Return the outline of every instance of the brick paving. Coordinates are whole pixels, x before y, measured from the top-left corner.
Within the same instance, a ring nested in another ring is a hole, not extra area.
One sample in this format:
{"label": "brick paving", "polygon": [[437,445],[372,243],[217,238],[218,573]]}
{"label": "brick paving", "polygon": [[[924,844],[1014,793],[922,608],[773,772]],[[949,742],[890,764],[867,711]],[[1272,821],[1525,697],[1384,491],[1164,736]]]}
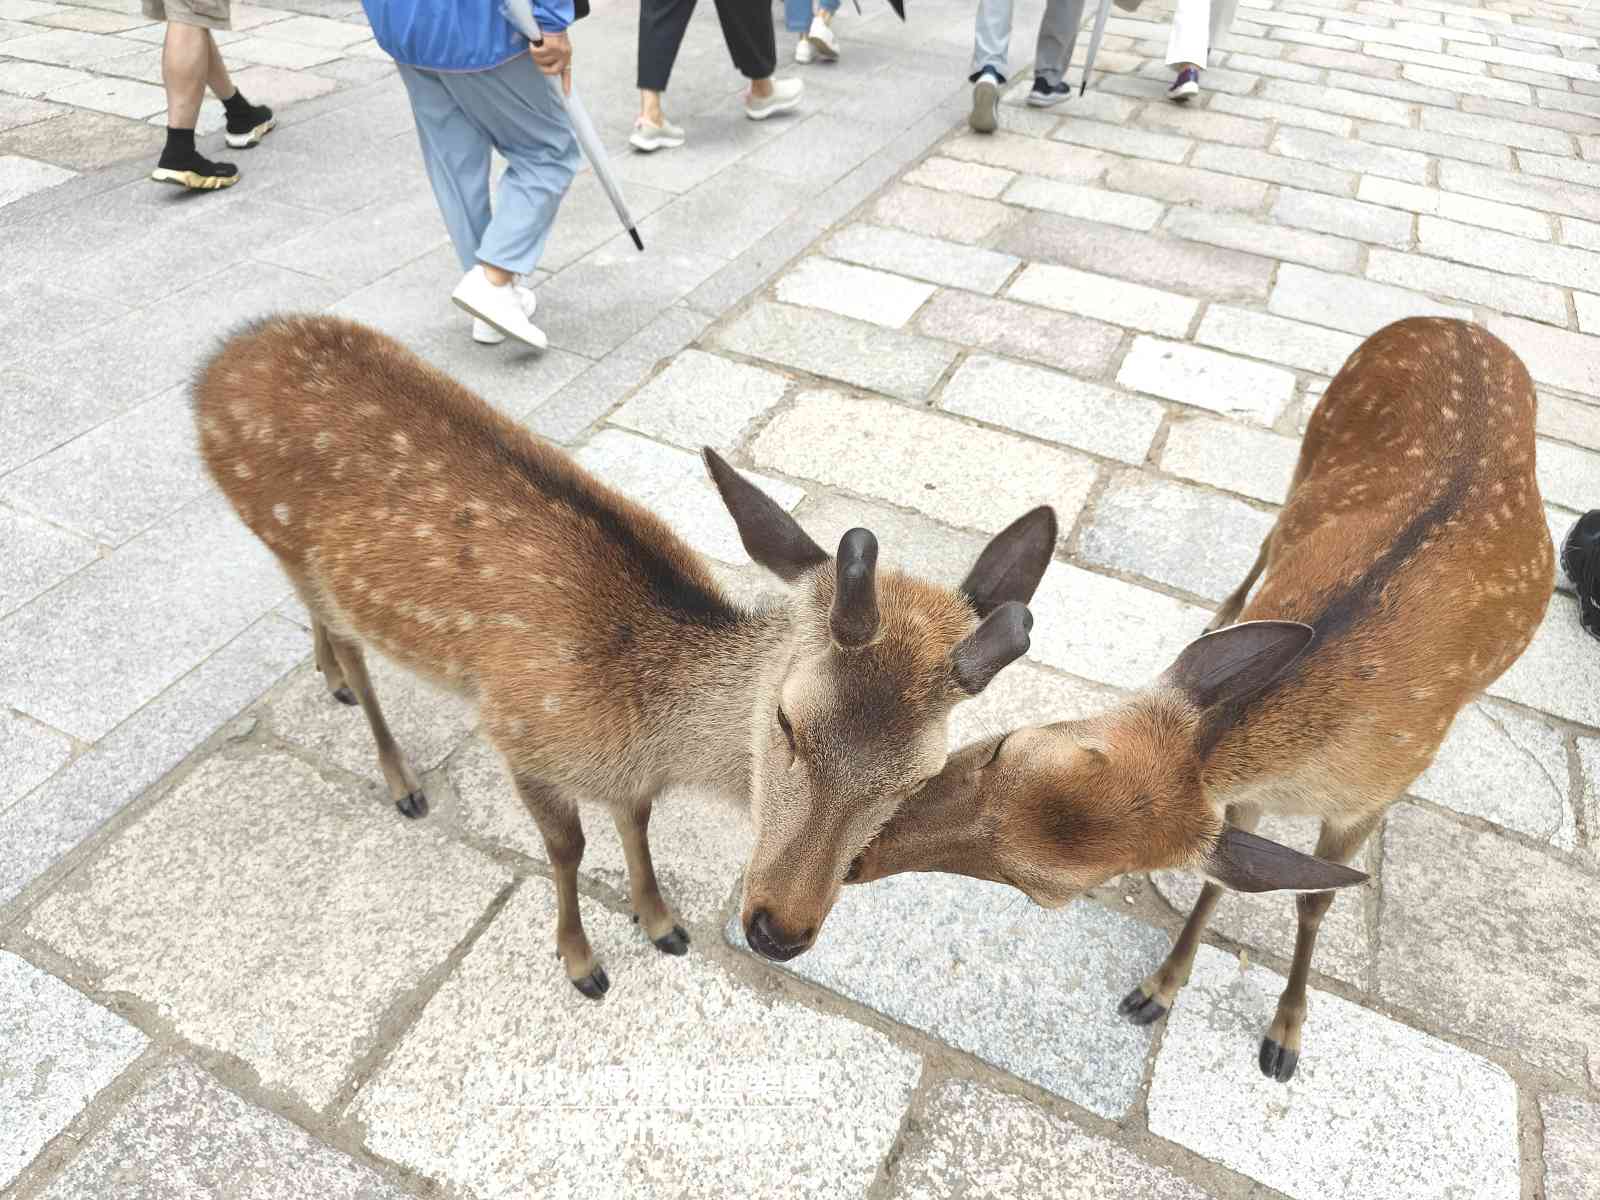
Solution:
{"label": "brick paving", "polygon": [[[271,561],[208,488],[191,443],[183,381],[216,334],[262,310],[327,308],[380,326],[662,513],[739,588],[762,588],[693,454],[708,442],[730,454],[826,542],[857,523],[877,530],[887,559],[954,582],[989,534],[1032,503],[1054,503],[1066,532],[1036,601],[1033,653],[952,720],[955,742],[1021,722],[1086,714],[1161,670],[1248,567],[1288,483],[1300,432],[1326,381],[1361,337],[1396,317],[1432,312],[1480,320],[1522,354],[1540,388],[1539,477],[1555,535],[1600,497],[1600,18],[1546,1],[1245,0],[1201,99],[1183,110],[1164,102],[1164,7],[1113,14],[1091,92],[1043,114],[1009,97],[992,138],[963,126],[970,5],[917,0],[903,29],[885,11],[841,15],[842,63],[804,69],[811,95],[799,120],[745,123],[709,11],[696,18],[667,108],[692,134],[682,152],[627,157],[633,14],[605,9],[578,30],[579,84],[616,151],[650,251],[636,257],[587,174],[574,185],[537,281],[553,348],[543,356],[474,346],[445,298],[456,271],[419,164],[403,92],[350,0],[244,5],[223,48],[243,88],[283,116],[232,192],[193,201],[142,180],[160,138],[159,33],[126,1],[0,0],[0,1031],[0,1196],[1004,1196],[1344,1200],[1374,1196],[1586,1200],[1600,1193],[1600,663],[1563,585],[1529,653],[1459,718],[1441,752],[1358,860],[1374,881],[1333,904],[1314,964],[1305,1057],[1290,1086],[1264,1082],[1253,1060],[1293,946],[1290,903],[1232,895],[1218,910],[1188,991],[1153,1031],[1118,1022],[1114,1002],[1161,957],[1199,883],[1181,873],[1121,881],[1058,913],[972,880],[911,876],[846,893],[815,950],[782,968],[754,959],[731,922],[749,836],[739,818],[691,793],[658,806],[653,841],[663,882],[696,939],[688,960],[656,955],[628,923],[623,859],[606,823],[592,821],[583,882],[588,927],[616,985],[599,1007],[567,988],[548,953],[554,898],[541,844],[466,711],[387,668],[374,671],[390,720],[434,800],[429,821],[403,823],[386,803],[364,723],[321,694],[301,613]],[[1284,819],[1265,831],[1308,848],[1310,827]]]}

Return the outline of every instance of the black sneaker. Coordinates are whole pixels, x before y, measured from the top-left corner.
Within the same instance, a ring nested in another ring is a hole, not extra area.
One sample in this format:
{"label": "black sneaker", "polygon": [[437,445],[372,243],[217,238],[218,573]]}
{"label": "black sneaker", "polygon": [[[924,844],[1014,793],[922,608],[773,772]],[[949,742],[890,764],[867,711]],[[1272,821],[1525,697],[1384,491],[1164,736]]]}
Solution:
{"label": "black sneaker", "polygon": [[1180,71],[1167,93],[1168,97],[1175,102],[1185,103],[1200,92],[1200,71],[1194,67],[1188,67]]}
{"label": "black sneaker", "polygon": [[1580,607],[1579,615],[1582,628],[1600,640],[1600,509],[1595,509],[1579,518],[1563,541],[1560,556],[1562,569],[1573,582]]}
{"label": "black sneaker", "polygon": [[1056,105],[1069,98],[1071,89],[1064,81],[1052,85],[1042,76],[1036,76],[1031,90],[1027,97],[1027,105],[1035,107],[1048,107]]}
{"label": "black sneaker", "polygon": [[239,169],[232,163],[214,162],[190,150],[186,155],[163,154],[151,177],[155,181],[174,184],[193,190],[217,190],[233,186],[239,179]]}
{"label": "black sneaker", "polygon": [[226,143],[230,148],[238,149],[251,147],[259,143],[265,135],[275,127],[275,118],[271,109],[264,105],[253,105],[237,113],[229,112],[227,116],[225,137]]}

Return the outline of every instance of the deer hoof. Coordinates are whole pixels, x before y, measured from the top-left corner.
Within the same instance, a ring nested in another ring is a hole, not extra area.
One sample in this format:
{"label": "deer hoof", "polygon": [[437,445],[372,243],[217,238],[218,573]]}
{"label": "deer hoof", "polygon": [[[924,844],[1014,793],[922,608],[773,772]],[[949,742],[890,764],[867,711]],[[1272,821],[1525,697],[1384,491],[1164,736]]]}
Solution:
{"label": "deer hoof", "polygon": [[1126,995],[1118,1005],[1118,1012],[1132,1023],[1143,1026],[1148,1026],[1165,1016],[1170,1008],[1155,997],[1147,996],[1141,987],[1137,987]]}
{"label": "deer hoof", "polygon": [[333,699],[346,706],[356,706],[360,703],[352,690],[348,686],[342,685],[332,692]]}
{"label": "deer hoof", "polygon": [[1286,1084],[1295,1074],[1299,1056],[1298,1051],[1287,1049],[1271,1037],[1265,1037],[1262,1042],[1259,1057],[1259,1063],[1262,1073],[1267,1077]]}
{"label": "deer hoof", "polygon": [[682,956],[687,953],[690,941],[689,935],[680,925],[674,925],[673,929],[668,933],[660,937],[653,939],[653,945],[662,952],[675,956]]}
{"label": "deer hoof", "polygon": [[585,997],[592,1000],[600,1000],[608,990],[610,986],[610,981],[603,967],[598,965],[588,975],[571,981],[576,989]]}
{"label": "deer hoof", "polygon": [[427,815],[428,809],[428,804],[424,791],[418,790],[410,793],[396,802],[396,806],[400,813],[409,819],[419,819]]}

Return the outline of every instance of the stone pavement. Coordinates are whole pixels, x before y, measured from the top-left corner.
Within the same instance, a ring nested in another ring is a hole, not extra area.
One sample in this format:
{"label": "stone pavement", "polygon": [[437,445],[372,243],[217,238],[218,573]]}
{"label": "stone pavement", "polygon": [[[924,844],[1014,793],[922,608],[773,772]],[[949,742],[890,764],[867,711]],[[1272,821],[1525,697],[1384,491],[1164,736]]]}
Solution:
{"label": "stone pavement", "polygon": [[[688,959],[657,955],[628,923],[622,856],[605,822],[590,821],[585,918],[615,984],[600,1006],[567,988],[549,953],[554,898],[539,841],[463,708],[380,666],[376,686],[435,804],[427,822],[404,823],[385,802],[364,721],[322,695],[301,614],[269,559],[210,491],[194,457],[183,382],[216,333],[262,310],[327,307],[383,327],[662,512],[742,588],[757,580],[692,453],[709,441],[758,474],[822,541],[866,523],[892,559],[953,581],[990,532],[1033,503],[1055,503],[1068,531],[1037,599],[1034,653],[956,715],[952,738],[1087,712],[1159,671],[1245,571],[1290,477],[1298,432],[1327,379],[1364,333],[1418,311],[1475,316],[1519,350],[1540,386],[1540,481],[1557,534],[1600,496],[1600,15],[1542,1],[1246,0],[1203,100],[1184,110],[1163,102],[1163,8],[1113,15],[1092,91],[1047,114],[1007,103],[1001,134],[979,139],[960,126],[971,5],[914,0],[911,25],[843,13],[844,61],[805,72],[812,99],[797,121],[745,123],[709,10],[698,15],[669,102],[691,145],[651,159],[621,155],[631,109],[632,11],[604,9],[579,29],[580,85],[616,149],[650,252],[627,249],[591,177],[576,183],[538,279],[551,352],[476,348],[445,298],[455,272],[417,157],[403,93],[347,0],[248,7],[224,52],[284,118],[230,193],[189,199],[147,184],[156,36],[122,1],[0,4],[0,967],[0,1197],[798,1196],[1593,1200],[1600,1192],[1600,662],[1564,589],[1526,656],[1459,720],[1439,758],[1363,854],[1374,883],[1333,906],[1315,963],[1305,1059],[1288,1087],[1264,1082],[1253,1061],[1293,944],[1292,905],[1280,898],[1227,898],[1182,1001],[1154,1031],[1119,1023],[1114,1001],[1160,957],[1199,885],[1184,875],[1126,880],[1058,913],[970,880],[910,876],[846,893],[816,950],[781,969],[754,959],[731,924],[748,836],[739,819],[688,793],[658,808],[653,841],[663,882],[696,939]],[[1313,830],[1283,821],[1266,831],[1310,846]]]}

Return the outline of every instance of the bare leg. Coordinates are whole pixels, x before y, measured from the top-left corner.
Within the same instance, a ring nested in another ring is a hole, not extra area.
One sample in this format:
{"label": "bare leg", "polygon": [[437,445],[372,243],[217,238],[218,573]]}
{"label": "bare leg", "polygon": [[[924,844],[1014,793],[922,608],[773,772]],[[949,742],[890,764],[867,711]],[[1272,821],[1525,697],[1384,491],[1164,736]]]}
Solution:
{"label": "bare leg", "polygon": [[[1163,1017],[1170,1009],[1179,991],[1188,982],[1201,937],[1224,890],[1220,885],[1207,881],[1173,948],[1160,967],[1123,998],[1117,1011],[1136,1024],[1148,1025]],[[1229,824],[1245,832],[1252,832],[1260,820],[1260,809],[1254,806],[1234,805],[1227,809],[1226,818]]]}
{"label": "bare leg", "polygon": [[[1306,990],[1312,955],[1322,919],[1333,901],[1335,892],[1299,893],[1296,900],[1299,921],[1293,962],[1288,982],[1280,998],[1274,1018],[1261,1045],[1259,1064],[1264,1075],[1286,1083],[1295,1073],[1301,1046],[1301,1032],[1306,1013]],[[1347,863],[1362,846],[1382,815],[1381,809],[1345,829],[1336,829],[1324,820],[1315,852],[1317,857],[1337,863]]]}
{"label": "bare leg", "polygon": [[557,955],[562,959],[568,979],[585,997],[600,999],[611,986],[606,972],[596,961],[582,924],[577,887],[577,874],[586,845],[576,806],[552,786],[531,777],[517,776],[515,781],[519,794],[539,827],[554,873],[558,904],[556,940]]}
{"label": "bare leg", "polygon": [[162,76],[168,102],[168,127],[180,129],[191,129],[195,127],[208,76],[211,72],[211,55],[216,52],[208,29],[170,21],[166,27],[162,61]]}
{"label": "bare leg", "polygon": [[345,683],[354,694],[366,715],[376,743],[380,764],[392,799],[401,813],[410,818],[419,818],[427,814],[427,802],[419,782],[395,742],[380,708],[367,671],[360,646],[355,642],[334,637],[329,633],[329,639]]}
{"label": "bare leg", "polygon": [[646,89],[640,89],[640,118],[652,125],[661,125],[664,119],[661,102],[663,93]]}
{"label": "bare leg", "polygon": [[322,675],[334,699],[345,705],[355,706],[359,703],[354,693],[348,686],[333,649],[332,640],[325,624],[318,617],[312,616],[315,658],[317,669]]}
{"label": "bare leg", "polygon": [[1242,610],[1249,593],[1267,565],[1272,537],[1270,532],[1262,543],[1256,561],[1243,581],[1226,600],[1205,628],[1204,633],[1211,633],[1233,624]]}
{"label": "bare leg", "polygon": [[662,897],[653,868],[647,833],[652,804],[648,799],[635,806],[613,809],[613,816],[628,866],[631,904],[636,918],[657,948],[672,955],[684,955],[687,951],[690,938]]}
{"label": "bare leg", "polygon": [[214,38],[209,30],[205,30],[206,40],[209,49],[206,83],[219,100],[225,100],[231,97],[236,90]]}

